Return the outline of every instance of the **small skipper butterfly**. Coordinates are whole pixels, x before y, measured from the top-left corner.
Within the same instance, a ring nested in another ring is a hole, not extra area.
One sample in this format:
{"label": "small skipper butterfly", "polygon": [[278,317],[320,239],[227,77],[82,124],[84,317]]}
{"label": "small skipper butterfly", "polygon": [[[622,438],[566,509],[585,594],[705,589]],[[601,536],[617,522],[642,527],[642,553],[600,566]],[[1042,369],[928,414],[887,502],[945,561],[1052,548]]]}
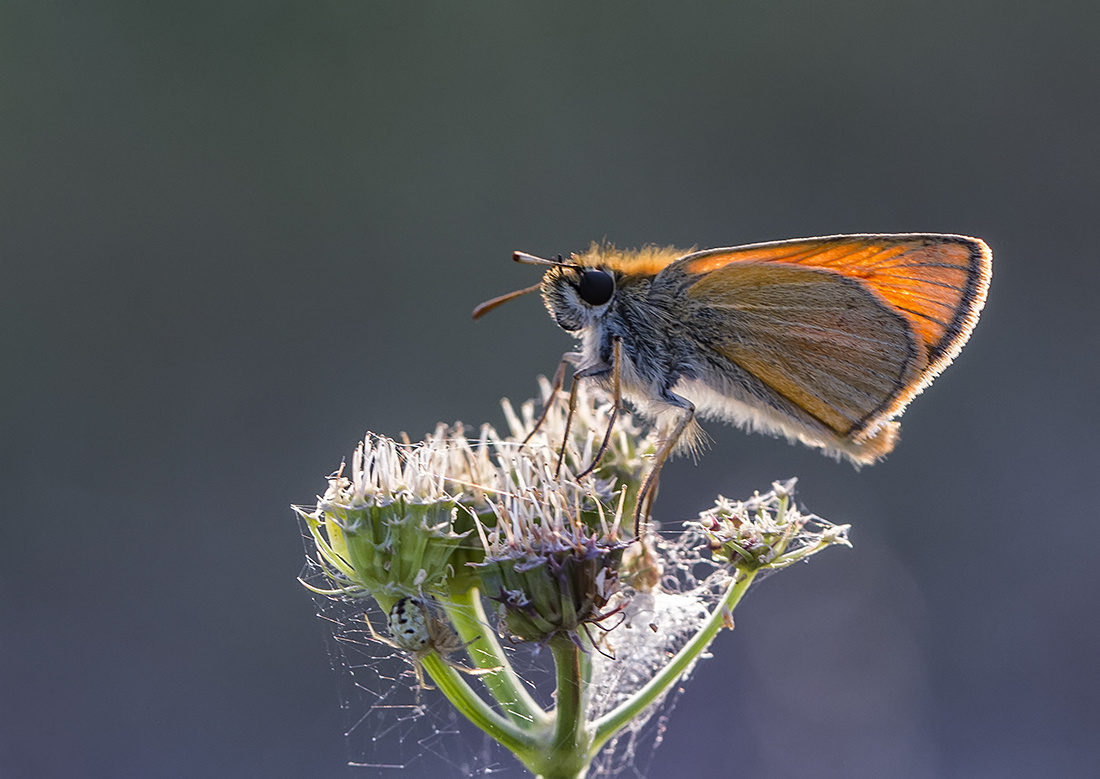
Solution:
{"label": "small skipper butterfly", "polygon": [[564,357],[576,367],[574,379],[594,379],[614,389],[617,408],[622,397],[657,424],[662,440],[635,506],[635,530],[662,465],[674,450],[695,447],[700,434],[696,417],[724,419],[746,429],[781,435],[860,465],[873,463],[895,448],[902,410],[954,359],[971,334],[985,300],[992,272],[990,247],[976,238],[943,234],[853,234],[781,241],[688,252],[652,247],[630,252],[599,244],[566,260],[547,260],[516,251],[515,261],[549,266],[540,284],[486,302],[473,311],[475,319],[511,298],[538,290],[557,324],[580,339],[580,351]]}

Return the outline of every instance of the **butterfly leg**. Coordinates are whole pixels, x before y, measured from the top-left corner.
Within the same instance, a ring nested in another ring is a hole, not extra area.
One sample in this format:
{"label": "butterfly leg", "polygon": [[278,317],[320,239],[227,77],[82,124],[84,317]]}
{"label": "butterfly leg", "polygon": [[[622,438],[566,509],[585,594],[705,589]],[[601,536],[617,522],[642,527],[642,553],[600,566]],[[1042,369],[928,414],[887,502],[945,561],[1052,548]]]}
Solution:
{"label": "butterfly leg", "polygon": [[551,384],[551,390],[543,405],[542,413],[522,443],[527,444],[544,423],[553,405],[558,392],[562,389],[566,366],[578,359],[580,355],[573,353],[566,353],[563,357],[553,376]]}
{"label": "butterfly leg", "polygon": [[634,537],[639,538],[643,514],[649,514],[649,505],[652,501],[650,496],[656,485],[660,471],[686,429],[693,422],[695,415],[695,406],[689,400],[670,392],[666,392],[662,399],[678,413],[679,417],[655,455],[653,464],[637,496],[634,515]]}
{"label": "butterfly leg", "polygon": [[[612,372],[616,389],[615,408],[612,413],[611,422],[593,464],[576,478],[587,475],[593,471],[605,451],[610,438],[611,426],[617,417],[619,401],[618,396],[618,370],[619,340],[616,339],[614,347],[615,361],[613,365],[601,362],[580,368],[574,372],[569,399],[568,411],[563,436],[562,446],[559,455],[555,472],[555,479],[559,475],[563,462],[572,420],[575,413],[579,383],[581,379],[606,375]],[[566,354],[566,360],[578,356],[573,354]]]}
{"label": "butterfly leg", "polygon": [[601,443],[589,466],[582,472],[577,475],[578,480],[592,473],[599,465],[609,446],[613,428],[621,409],[622,404],[621,389],[621,375],[620,371],[621,361],[621,339],[615,338],[613,344],[612,392],[613,396],[613,405],[605,434]]}
{"label": "butterfly leg", "polygon": [[572,381],[568,405],[568,409],[563,434],[563,438],[555,469],[554,478],[558,478],[563,464],[566,448],[568,444],[568,437],[575,410],[577,399],[578,384],[577,373],[575,373]]}

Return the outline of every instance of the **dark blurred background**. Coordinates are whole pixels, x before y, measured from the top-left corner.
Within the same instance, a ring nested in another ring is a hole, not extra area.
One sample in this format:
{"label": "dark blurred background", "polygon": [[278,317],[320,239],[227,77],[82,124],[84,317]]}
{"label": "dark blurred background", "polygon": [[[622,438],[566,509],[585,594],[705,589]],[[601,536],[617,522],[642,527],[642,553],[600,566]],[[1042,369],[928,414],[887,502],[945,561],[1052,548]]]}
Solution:
{"label": "dark blurred background", "polygon": [[855,549],[832,551],[755,587],[680,699],[648,775],[779,777],[1092,777],[1100,775],[1100,580],[1094,488],[1100,451],[1097,219],[1100,208],[1100,3],[967,2],[481,3],[217,2],[179,4],[0,2],[0,662],[0,777],[338,777],[347,775],[342,715],[313,603],[297,581],[303,550],[290,503],[309,503],[366,430],[420,436],[440,420],[501,423],[499,397],[527,398],[571,343],[531,296],[475,324],[468,313],[481,300],[537,281],[538,271],[510,263],[513,248],[551,256],[585,248],[591,240],[707,247],[840,232],[938,231],[979,235],[993,246],[995,275],[983,319],[961,357],[905,415],[901,447],[884,463],[860,472],[784,442],[709,424],[714,446],[697,465],[678,459],[664,473],[659,511],[687,519],[721,493],[736,498],[795,474],[807,509],[852,527]]}

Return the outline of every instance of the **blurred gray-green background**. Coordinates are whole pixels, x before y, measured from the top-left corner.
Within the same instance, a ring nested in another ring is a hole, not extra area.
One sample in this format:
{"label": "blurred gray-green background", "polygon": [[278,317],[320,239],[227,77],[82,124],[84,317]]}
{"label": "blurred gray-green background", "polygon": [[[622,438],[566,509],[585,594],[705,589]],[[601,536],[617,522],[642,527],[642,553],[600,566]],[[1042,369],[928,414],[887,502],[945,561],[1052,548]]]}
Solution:
{"label": "blurred gray-green background", "polygon": [[666,519],[692,517],[720,492],[734,498],[795,474],[808,509],[853,527],[854,550],[834,550],[756,586],[680,698],[648,776],[839,777],[1092,777],[1100,775],[1100,574],[1096,554],[1100,415],[1097,221],[1100,216],[1100,6],[1095,1],[1023,2],[445,3],[219,2],[0,2],[0,777],[346,777],[342,713],[313,603],[297,582],[303,551],[290,503],[309,503],[366,430],[420,436],[440,420],[501,423],[499,397],[526,398],[571,343],[531,296],[474,323],[468,313],[481,300],[537,281],[537,271],[510,263],[513,248],[551,256],[584,248],[591,240],[707,247],[840,232],[938,231],[979,235],[994,247],[994,281],[982,322],[957,362],[905,414],[901,446],[885,463],[859,471],[782,442],[710,424],[714,445],[697,466],[682,458],[665,470],[658,509]]}

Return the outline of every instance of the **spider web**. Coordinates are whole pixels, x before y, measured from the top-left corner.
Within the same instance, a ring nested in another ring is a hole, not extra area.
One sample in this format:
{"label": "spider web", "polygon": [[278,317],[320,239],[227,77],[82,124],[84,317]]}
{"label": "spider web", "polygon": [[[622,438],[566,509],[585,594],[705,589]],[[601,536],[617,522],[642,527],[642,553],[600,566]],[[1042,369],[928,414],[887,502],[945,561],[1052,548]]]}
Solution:
{"label": "spider web", "polygon": [[[438,689],[419,689],[414,665],[408,654],[373,638],[365,621],[369,618],[378,634],[386,635],[386,616],[370,599],[332,598],[317,595],[315,599],[320,619],[326,624],[325,635],[329,661],[337,676],[351,776],[370,777],[473,777],[484,776],[519,777],[530,775],[510,753],[457,713]],[[317,584],[319,573],[314,565],[307,565],[302,578]],[[461,663],[465,659],[460,651],[452,658]]]}
{"label": "spider web", "polygon": [[[354,777],[525,777],[531,774],[506,750],[461,716],[437,689],[419,689],[413,663],[407,654],[373,638],[365,621],[369,618],[378,633],[385,635],[386,617],[371,600],[315,596],[319,616],[324,623],[329,660],[337,675],[351,772]],[[591,652],[593,672],[587,715],[591,719],[608,712],[644,685],[697,630],[718,597],[723,582],[712,565],[698,554],[702,539],[690,531],[658,543],[665,569],[660,589],[651,594],[628,591],[622,611],[608,622],[607,632],[596,626],[600,648]],[[605,778],[626,774],[641,777],[663,738],[669,716],[691,670],[673,688],[611,739],[592,764],[587,776]],[[512,647],[505,643],[512,664],[541,706],[549,707],[555,679],[549,652],[527,644]],[[311,556],[302,574],[303,581],[325,585],[324,575]],[[466,661],[461,651],[452,658],[459,663]]]}
{"label": "spider web", "polygon": [[[611,656],[595,653],[593,659],[593,678],[590,690],[588,718],[593,719],[608,712],[639,690],[700,630],[728,580],[711,560],[700,555],[705,541],[697,531],[689,529],[669,538],[655,538],[665,571],[658,589],[651,592],[626,592],[622,624],[607,634],[606,639]],[[593,761],[588,772],[589,777],[611,778],[626,773],[642,778],[657,748],[662,742],[669,718],[694,668],[694,663],[667,692],[612,737]]]}

